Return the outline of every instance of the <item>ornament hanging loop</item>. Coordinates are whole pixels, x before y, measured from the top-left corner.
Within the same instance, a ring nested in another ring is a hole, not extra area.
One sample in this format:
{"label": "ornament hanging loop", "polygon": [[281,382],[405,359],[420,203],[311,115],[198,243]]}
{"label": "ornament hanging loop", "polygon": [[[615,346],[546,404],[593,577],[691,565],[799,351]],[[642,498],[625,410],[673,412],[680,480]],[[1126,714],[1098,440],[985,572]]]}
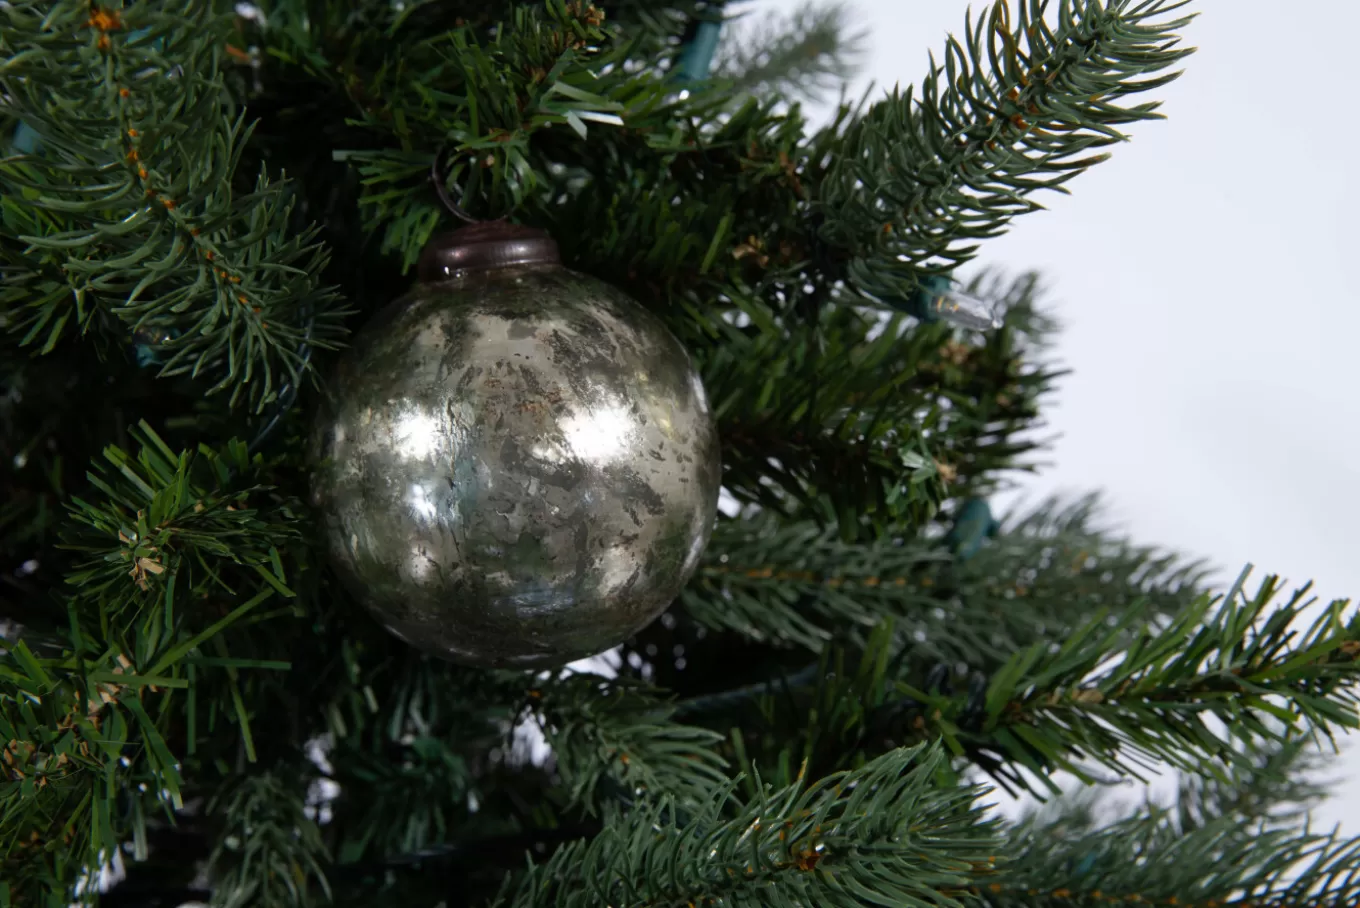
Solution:
{"label": "ornament hanging loop", "polygon": [[430,179],[441,202],[448,210],[458,218],[468,224],[477,224],[485,222],[470,215],[462,208],[460,203],[452,198],[448,191],[444,180],[440,173],[440,163],[444,155],[445,149],[441,147],[433,157],[430,173]]}
{"label": "ornament hanging loop", "polygon": [[446,148],[442,148],[435,154],[430,171],[430,179],[441,201],[447,209],[465,224],[456,229],[433,236],[422,251],[417,264],[420,281],[431,282],[445,281],[475,271],[521,265],[561,265],[561,257],[557,245],[545,230],[509,223],[505,217],[489,220],[478,219],[469,214],[450,194],[440,171],[440,163],[444,160]]}

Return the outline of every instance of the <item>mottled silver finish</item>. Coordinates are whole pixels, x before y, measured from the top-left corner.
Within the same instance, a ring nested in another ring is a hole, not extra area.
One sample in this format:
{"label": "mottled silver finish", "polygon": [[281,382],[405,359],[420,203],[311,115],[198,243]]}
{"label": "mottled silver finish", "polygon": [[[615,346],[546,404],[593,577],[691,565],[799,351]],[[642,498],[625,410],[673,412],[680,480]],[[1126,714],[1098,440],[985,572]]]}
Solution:
{"label": "mottled silver finish", "polygon": [[467,273],[453,280],[419,284],[363,331],[342,364],[316,429],[314,499],[324,514],[333,562],[351,590],[398,638],[454,661],[493,667],[537,667],[561,664],[608,649],[651,622],[670,604],[695,569],[712,531],[720,480],[719,446],[703,388],[684,348],[659,319],[617,291],[595,279],[543,264]]}

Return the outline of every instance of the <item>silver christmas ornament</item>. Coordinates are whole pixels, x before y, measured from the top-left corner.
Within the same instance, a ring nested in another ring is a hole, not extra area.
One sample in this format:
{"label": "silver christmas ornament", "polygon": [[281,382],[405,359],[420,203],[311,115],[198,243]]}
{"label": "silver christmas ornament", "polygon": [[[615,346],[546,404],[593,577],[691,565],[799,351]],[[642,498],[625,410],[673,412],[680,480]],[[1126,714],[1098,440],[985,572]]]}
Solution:
{"label": "silver christmas ornament", "polygon": [[341,363],[314,433],[314,501],[323,515],[332,562],[349,589],[396,636],[425,651],[474,666],[531,668],[558,665],[608,649],[647,625],[668,607],[695,569],[712,531],[720,481],[719,444],[703,388],[686,351],[661,320],[609,285],[561,267],[555,243],[542,231],[495,222],[463,227],[432,242],[421,258],[418,284],[361,332]]}

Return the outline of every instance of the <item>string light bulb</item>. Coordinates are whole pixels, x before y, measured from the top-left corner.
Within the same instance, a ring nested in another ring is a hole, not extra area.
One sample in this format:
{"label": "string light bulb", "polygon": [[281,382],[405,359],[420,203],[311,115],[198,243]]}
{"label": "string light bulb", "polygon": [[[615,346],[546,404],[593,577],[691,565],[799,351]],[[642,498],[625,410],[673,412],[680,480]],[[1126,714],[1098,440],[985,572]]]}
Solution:
{"label": "string light bulb", "polygon": [[944,275],[929,275],[922,278],[910,302],[908,313],[926,322],[943,322],[963,328],[982,331],[1000,328],[1004,323],[990,303],[965,291],[959,283]]}

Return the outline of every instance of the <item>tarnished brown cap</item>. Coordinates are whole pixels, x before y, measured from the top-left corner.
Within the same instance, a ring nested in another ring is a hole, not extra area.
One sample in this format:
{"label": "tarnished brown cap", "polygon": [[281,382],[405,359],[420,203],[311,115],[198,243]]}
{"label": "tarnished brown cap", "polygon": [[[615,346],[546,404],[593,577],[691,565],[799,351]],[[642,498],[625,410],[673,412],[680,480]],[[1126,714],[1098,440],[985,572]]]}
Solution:
{"label": "tarnished brown cap", "polygon": [[545,230],[499,221],[491,221],[472,224],[435,236],[422,251],[418,264],[418,276],[421,281],[434,282],[452,279],[458,273],[516,265],[541,264],[561,264],[558,246]]}

